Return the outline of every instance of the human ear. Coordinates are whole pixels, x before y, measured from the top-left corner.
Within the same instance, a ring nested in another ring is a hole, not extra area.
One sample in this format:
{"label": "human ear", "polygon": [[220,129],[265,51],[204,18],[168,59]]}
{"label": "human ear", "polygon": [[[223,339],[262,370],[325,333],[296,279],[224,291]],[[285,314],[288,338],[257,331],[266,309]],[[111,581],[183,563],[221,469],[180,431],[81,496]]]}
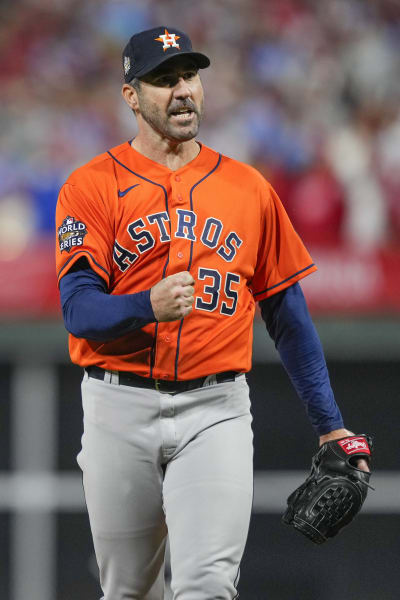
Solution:
{"label": "human ear", "polygon": [[139,106],[138,101],[137,92],[131,85],[124,83],[126,84],[123,84],[121,92],[123,97],[125,101],[132,110],[137,110]]}

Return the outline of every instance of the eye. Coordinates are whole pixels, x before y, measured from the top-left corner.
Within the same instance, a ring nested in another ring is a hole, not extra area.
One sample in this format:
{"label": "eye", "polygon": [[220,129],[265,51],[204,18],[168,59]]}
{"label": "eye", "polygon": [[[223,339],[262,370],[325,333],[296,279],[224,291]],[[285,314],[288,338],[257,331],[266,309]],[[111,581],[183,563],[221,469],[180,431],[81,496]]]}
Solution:
{"label": "eye", "polygon": [[196,76],[197,72],[198,71],[192,70],[184,73],[183,77],[185,80],[189,80],[194,78]]}
{"label": "eye", "polygon": [[164,75],[156,79],[158,80],[154,83],[158,86],[165,87],[172,87],[176,82],[176,77],[169,75]]}

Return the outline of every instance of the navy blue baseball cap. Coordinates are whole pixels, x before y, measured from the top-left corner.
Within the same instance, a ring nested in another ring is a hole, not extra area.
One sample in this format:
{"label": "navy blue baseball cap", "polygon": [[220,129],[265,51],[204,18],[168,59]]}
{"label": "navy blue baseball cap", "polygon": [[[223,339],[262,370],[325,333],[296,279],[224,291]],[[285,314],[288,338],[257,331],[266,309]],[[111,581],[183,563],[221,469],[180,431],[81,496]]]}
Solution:
{"label": "navy blue baseball cap", "polygon": [[143,31],[133,35],[130,39],[123,52],[122,56],[125,82],[129,83],[134,78],[139,78],[147,74],[163,63],[176,56],[180,56],[184,55],[189,56],[193,59],[198,68],[207,68],[210,64],[210,60],[206,55],[193,51],[191,41],[187,34],[173,27],[160,26],[152,29]]}

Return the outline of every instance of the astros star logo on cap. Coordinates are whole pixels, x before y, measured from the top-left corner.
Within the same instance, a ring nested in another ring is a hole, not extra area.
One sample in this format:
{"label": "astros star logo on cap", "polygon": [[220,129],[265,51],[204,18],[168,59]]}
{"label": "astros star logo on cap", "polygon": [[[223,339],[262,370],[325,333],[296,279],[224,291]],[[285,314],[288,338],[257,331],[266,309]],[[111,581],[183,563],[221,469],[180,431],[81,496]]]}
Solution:
{"label": "astros star logo on cap", "polygon": [[155,41],[158,41],[163,43],[163,47],[164,53],[168,48],[173,47],[180,49],[180,46],[175,42],[181,37],[173,33],[169,33],[167,29],[165,29],[164,34],[162,34],[157,38],[155,38]]}

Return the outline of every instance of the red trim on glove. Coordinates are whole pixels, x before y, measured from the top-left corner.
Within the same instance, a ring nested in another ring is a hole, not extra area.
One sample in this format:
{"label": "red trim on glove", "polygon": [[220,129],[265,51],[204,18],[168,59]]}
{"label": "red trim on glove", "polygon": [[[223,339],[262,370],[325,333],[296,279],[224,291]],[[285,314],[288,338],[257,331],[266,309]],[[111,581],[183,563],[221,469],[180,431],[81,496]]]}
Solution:
{"label": "red trim on glove", "polygon": [[354,436],[350,437],[344,439],[338,440],[337,444],[338,443],[346,454],[350,455],[356,453],[363,453],[371,455],[371,452],[368,444],[364,437]]}

